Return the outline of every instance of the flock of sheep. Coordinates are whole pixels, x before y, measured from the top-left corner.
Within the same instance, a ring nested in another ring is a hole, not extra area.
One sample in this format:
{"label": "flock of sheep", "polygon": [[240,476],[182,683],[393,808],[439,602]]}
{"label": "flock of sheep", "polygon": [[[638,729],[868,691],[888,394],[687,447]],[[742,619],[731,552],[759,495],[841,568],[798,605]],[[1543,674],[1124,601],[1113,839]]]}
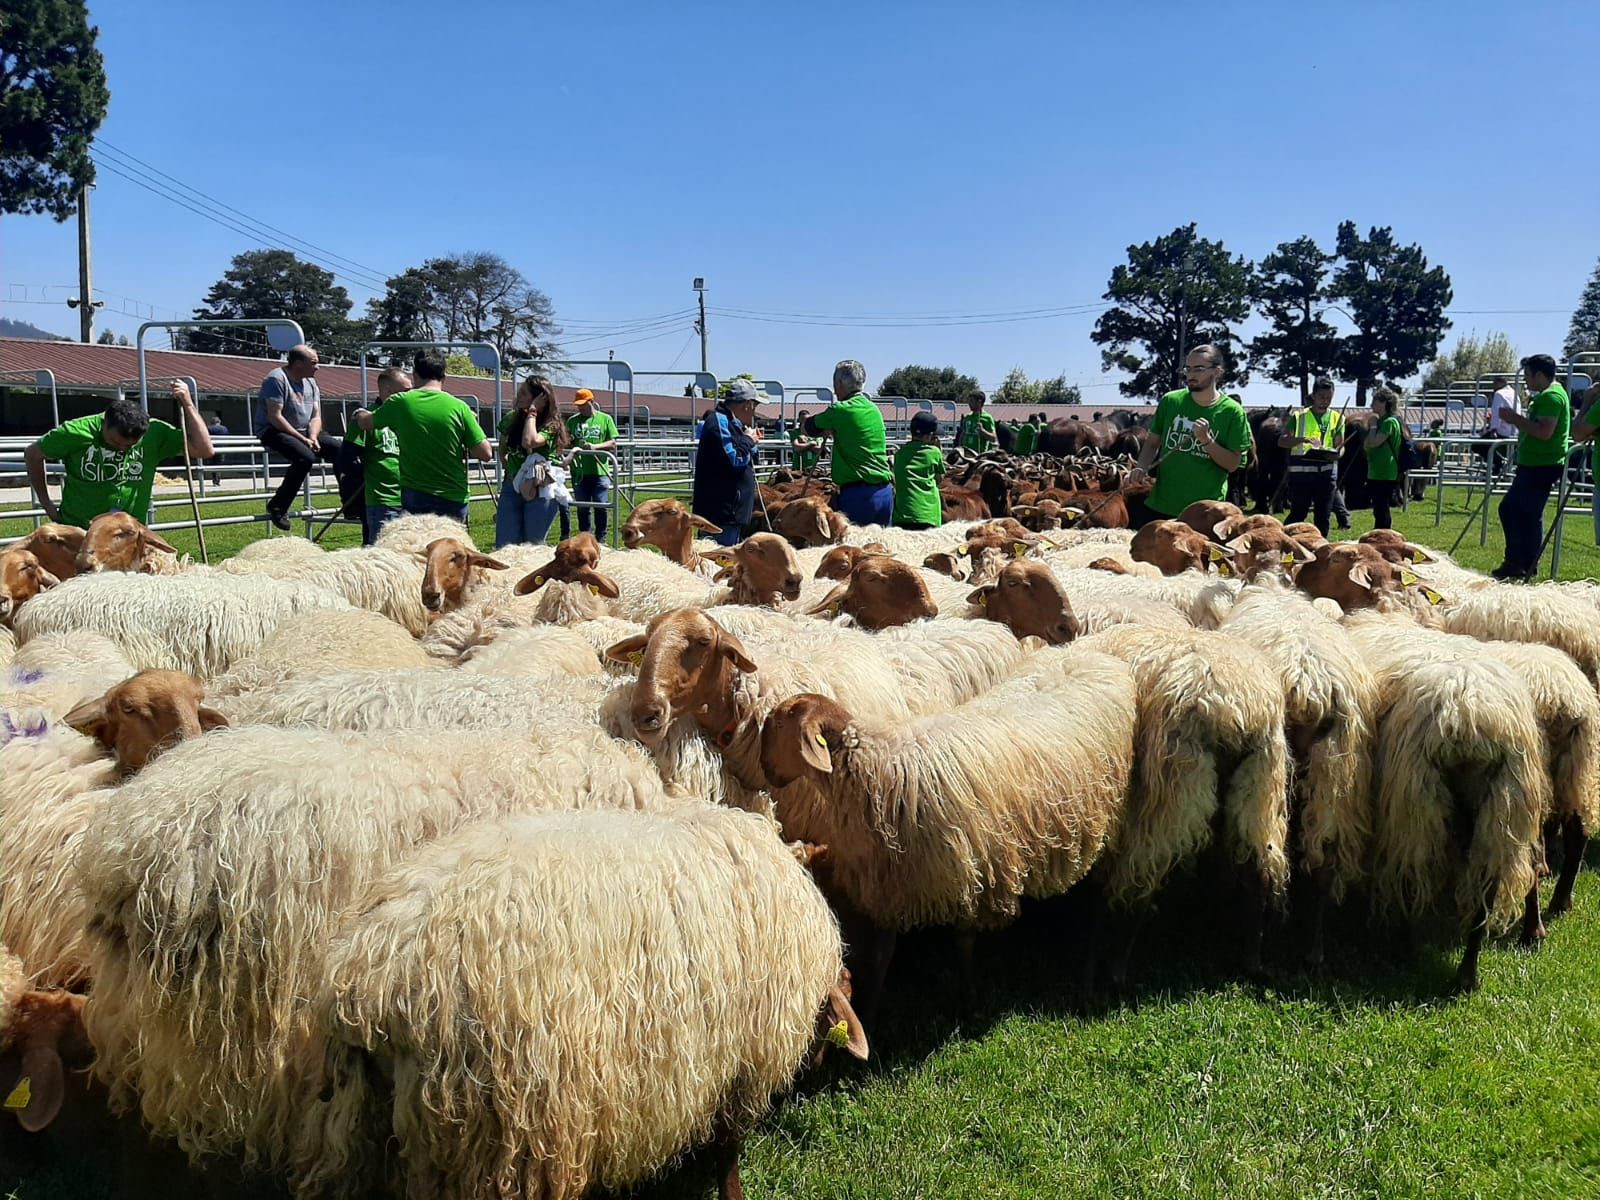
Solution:
{"label": "flock of sheep", "polygon": [[214,568],[189,564],[130,516],[109,514],[86,531],[48,525],[0,557],[0,1072],[5,1137],[87,1135],[138,1165],[174,1143],[194,1162],[240,1165],[303,1198],[387,1189],[415,1197],[571,1197],[648,1178],[692,1145],[714,1143],[724,1195],[739,1195],[738,1138],[830,1044],[863,1058],[898,932],[950,926],[970,999],[973,938],[1015,919],[1022,901],[1092,887],[1104,916],[1080,973],[1087,987],[1116,989],[1127,977],[1135,932],[1175,873],[1211,855],[1229,868],[1213,877],[1244,901],[1240,970],[1260,971],[1264,924],[1301,878],[1300,950],[1319,962],[1327,905],[1347,900],[1408,921],[1444,909],[1468,939],[1457,985],[1475,988],[1483,935],[1520,923],[1525,943],[1544,937],[1538,880],[1558,872],[1548,913],[1566,911],[1600,791],[1600,587],[1501,585],[1389,533],[1334,547],[1304,528],[1210,504],[1142,530],[1028,531],[1009,519],[914,532],[806,518],[814,537],[757,533],[730,550],[697,539],[706,524],[671,499],[636,508],[615,551],[589,537],[481,554],[461,526],[430,516],[393,521],[372,548],[327,552],[296,537],[261,540]]}

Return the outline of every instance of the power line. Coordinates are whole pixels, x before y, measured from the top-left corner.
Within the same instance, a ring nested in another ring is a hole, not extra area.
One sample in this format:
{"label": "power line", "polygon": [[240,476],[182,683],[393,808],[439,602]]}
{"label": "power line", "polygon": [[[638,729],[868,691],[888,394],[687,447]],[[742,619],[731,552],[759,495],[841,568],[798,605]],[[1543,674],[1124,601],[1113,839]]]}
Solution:
{"label": "power line", "polygon": [[806,318],[829,320],[869,321],[888,320],[965,320],[995,318],[1008,318],[1034,315],[1047,316],[1110,307],[1103,299],[1069,304],[1017,310],[1000,310],[988,312],[969,312],[949,311],[864,314],[816,313],[758,309],[739,306],[719,306],[720,312],[753,316]]}
{"label": "power line", "polygon": [[1074,316],[1086,316],[1115,306],[1108,304],[1099,305],[1092,309],[1054,311],[1032,315],[984,318],[979,317],[914,320],[808,319],[761,316],[718,308],[709,309],[712,313],[730,319],[780,324],[861,329],[941,328],[1004,324],[1059,319]]}

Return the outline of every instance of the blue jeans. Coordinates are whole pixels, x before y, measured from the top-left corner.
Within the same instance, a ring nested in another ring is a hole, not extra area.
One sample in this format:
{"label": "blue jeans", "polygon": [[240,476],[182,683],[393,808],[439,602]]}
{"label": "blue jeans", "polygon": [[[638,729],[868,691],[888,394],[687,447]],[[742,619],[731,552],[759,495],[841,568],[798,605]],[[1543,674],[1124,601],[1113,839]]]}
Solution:
{"label": "blue jeans", "polygon": [[893,501],[893,489],[891,483],[877,484],[854,484],[841,488],[835,508],[842,513],[854,524],[888,526],[892,523]]}
{"label": "blue jeans", "polygon": [[402,510],[408,514],[425,514],[440,515],[452,518],[465,525],[469,523],[469,508],[467,503],[450,500],[409,488],[402,488]]}
{"label": "blue jeans", "polygon": [[512,476],[508,473],[503,483],[495,523],[495,548],[518,543],[541,544],[545,542],[558,506],[554,499],[525,500],[512,484]]}
{"label": "blue jeans", "polygon": [[403,509],[397,506],[368,505],[365,509],[363,544],[372,545],[384,525],[389,521],[402,515]]}
{"label": "blue jeans", "polygon": [[730,547],[738,545],[742,540],[742,527],[738,526],[723,527],[722,532],[711,536],[710,540],[721,546]]}
{"label": "blue jeans", "polygon": [[[611,481],[609,475],[575,479],[572,489],[575,502],[593,502],[609,505],[611,493]],[[588,531],[591,527],[591,514],[594,519],[594,531],[598,540],[605,541],[609,512],[607,508],[592,509],[579,507],[577,511],[578,526],[580,531]]]}
{"label": "blue jeans", "polygon": [[1527,574],[1536,570],[1543,536],[1543,513],[1553,488],[1560,478],[1563,468],[1560,464],[1541,466],[1518,464],[1512,484],[1500,502],[1499,515],[1505,538],[1505,566],[1517,574]]}

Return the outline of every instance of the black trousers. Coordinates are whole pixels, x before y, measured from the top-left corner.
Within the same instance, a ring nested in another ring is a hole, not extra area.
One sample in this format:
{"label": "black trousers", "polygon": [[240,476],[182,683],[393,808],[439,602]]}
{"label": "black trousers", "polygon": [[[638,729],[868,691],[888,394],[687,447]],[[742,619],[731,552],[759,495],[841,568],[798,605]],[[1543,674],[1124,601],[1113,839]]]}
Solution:
{"label": "black trousers", "polygon": [[1501,500],[1499,514],[1505,538],[1505,565],[1515,573],[1527,574],[1537,570],[1543,536],[1543,514],[1551,493],[1561,476],[1563,465],[1528,465],[1518,464],[1511,486]]}
{"label": "black trousers", "polygon": [[[270,427],[259,435],[262,446],[287,461],[287,466],[282,481],[268,504],[269,511],[286,513],[314,464],[318,460],[337,466],[343,438],[324,434],[319,437],[319,450],[313,451],[309,446],[278,429]],[[345,498],[344,482],[341,476],[341,499]]]}
{"label": "black trousers", "polygon": [[1307,520],[1308,509],[1314,514],[1312,520],[1324,537],[1328,537],[1335,479],[1335,468],[1331,465],[1325,469],[1314,471],[1290,471],[1288,476],[1289,512],[1285,525]]}
{"label": "black trousers", "polygon": [[1392,507],[1397,485],[1395,481],[1377,480],[1369,480],[1369,493],[1374,519],[1374,529],[1392,529]]}

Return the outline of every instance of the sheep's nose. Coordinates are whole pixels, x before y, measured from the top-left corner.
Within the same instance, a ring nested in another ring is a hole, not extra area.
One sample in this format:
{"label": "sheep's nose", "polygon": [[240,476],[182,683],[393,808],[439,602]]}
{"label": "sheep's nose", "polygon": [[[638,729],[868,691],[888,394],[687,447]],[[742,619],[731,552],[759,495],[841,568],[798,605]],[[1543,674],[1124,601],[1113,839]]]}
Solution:
{"label": "sheep's nose", "polygon": [[425,607],[431,611],[438,611],[441,603],[441,594],[437,591],[432,591],[424,589],[422,593],[422,601]]}

